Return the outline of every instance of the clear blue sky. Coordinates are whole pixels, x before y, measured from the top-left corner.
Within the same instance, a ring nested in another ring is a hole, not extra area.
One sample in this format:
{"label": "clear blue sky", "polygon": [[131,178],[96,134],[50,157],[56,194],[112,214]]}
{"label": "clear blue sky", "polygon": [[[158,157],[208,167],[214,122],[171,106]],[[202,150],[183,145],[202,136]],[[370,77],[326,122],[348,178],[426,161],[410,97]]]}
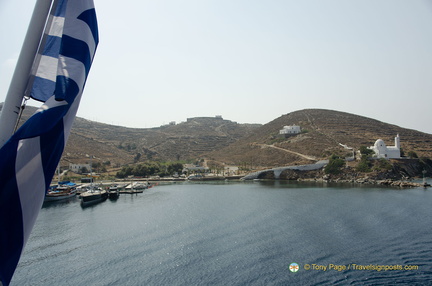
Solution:
{"label": "clear blue sky", "polygon": [[[99,23],[100,43],[77,116],[101,122],[131,127],[156,127],[173,121],[180,122],[189,117],[222,115],[226,119],[244,123],[267,123],[283,114],[306,108],[322,108],[343,111],[373,118],[403,127],[432,133],[432,1],[428,0],[265,0],[169,0],[163,1],[129,0],[94,0]],[[34,5],[35,0],[0,0],[0,102],[4,99]]]}

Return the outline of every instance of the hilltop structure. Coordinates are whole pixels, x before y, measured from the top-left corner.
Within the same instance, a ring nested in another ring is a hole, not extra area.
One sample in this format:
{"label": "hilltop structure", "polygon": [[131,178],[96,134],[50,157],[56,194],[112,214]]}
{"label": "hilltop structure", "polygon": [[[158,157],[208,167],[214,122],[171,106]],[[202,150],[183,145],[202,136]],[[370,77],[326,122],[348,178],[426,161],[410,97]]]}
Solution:
{"label": "hilltop structure", "polygon": [[369,147],[369,149],[373,150],[375,152],[375,156],[378,158],[393,159],[401,158],[400,145],[400,138],[398,133],[395,139],[395,146],[386,146],[386,145],[382,139],[378,139],[375,143],[374,146]]}
{"label": "hilltop structure", "polygon": [[197,117],[187,118],[187,122],[190,122],[196,120],[194,121],[199,120],[224,120],[222,116],[223,115],[217,115],[213,117]]}

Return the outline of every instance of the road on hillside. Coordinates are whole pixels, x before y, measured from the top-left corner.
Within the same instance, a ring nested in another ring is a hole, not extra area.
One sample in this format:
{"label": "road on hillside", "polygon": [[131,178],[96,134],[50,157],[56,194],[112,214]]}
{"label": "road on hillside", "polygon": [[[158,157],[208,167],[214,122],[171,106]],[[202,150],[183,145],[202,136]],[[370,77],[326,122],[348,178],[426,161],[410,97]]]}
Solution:
{"label": "road on hillside", "polygon": [[255,145],[259,146],[263,148],[273,148],[282,151],[297,155],[305,159],[313,161],[317,161],[318,159],[315,157],[303,154],[297,152],[282,148],[272,145],[256,143],[252,143]]}

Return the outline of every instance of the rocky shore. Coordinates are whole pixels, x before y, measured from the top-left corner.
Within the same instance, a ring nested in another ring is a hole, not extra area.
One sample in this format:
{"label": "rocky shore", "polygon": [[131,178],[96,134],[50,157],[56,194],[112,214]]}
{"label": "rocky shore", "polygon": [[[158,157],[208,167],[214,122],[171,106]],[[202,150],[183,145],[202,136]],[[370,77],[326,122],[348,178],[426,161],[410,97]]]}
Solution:
{"label": "rocky shore", "polygon": [[[278,178],[279,180],[298,181],[308,181],[332,183],[344,183],[392,186],[404,188],[423,187],[424,183],[415,182],[412,180],[421,178],[424,175],[428,177],[432,176],[432,161],[428,159],[427,160],[413,159],[407,159],[403,160],[391,160],[391,168],[387,169],[375,169],[370,172],[358,172],[354,166],[346,166],[337,174],[326,174],[323,169],[307,171],[295,170],[288,169],[283,171]],[[269,172],[260,173],[259,179],[264,179],[275,180],[274,172]]]}
{"label": "rocky shore", "polygon": [[422,183],[415,182],[402,180],[394,180],[390,179],[382,180],[376,180],[368,178],[360,178],[355,180],[333,179],[329,179],[325,177],[321,178],[309,179],[302,179],[300,178],[296,180],[299,181],[312,181],[316,182],[335,183],[347,183],[367,185],[377,185],[390,186],[404,188],[424,187],[428,187],[431,185],[426,185],[426,186]]}

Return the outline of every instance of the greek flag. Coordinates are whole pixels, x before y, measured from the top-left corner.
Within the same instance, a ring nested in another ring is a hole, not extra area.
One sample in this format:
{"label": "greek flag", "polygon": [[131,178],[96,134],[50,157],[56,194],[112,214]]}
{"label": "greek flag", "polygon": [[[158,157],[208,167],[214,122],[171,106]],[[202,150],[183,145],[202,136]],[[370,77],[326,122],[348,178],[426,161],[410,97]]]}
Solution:
{"label": "greek flag", "polygon": [[28,89],[30,96],[45,102],[36,112],[5,144],[0,150],[0,279],[4,286],[9,284],[36,219],[68,138],[79,104],[88,73],[98,44],[98,33],[96,16],[92,0],[57,0],[53,5],[39,51],[40,55],[35,57],[34,74],[30,78],[31,85]]}

